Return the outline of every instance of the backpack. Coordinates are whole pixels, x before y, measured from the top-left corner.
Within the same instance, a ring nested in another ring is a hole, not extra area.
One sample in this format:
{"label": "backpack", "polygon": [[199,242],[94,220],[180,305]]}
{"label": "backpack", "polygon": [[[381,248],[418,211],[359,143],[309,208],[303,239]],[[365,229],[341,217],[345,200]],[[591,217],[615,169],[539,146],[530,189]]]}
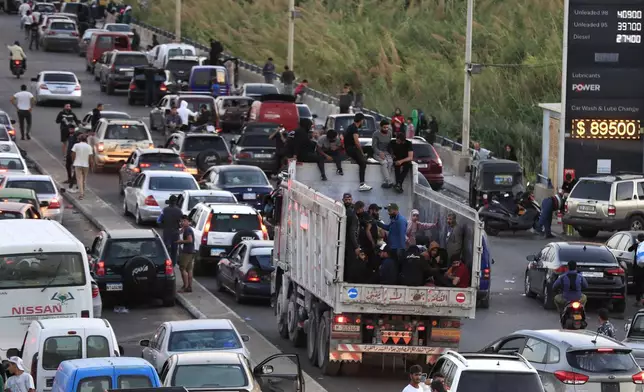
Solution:
{"label": "backpack", "polygon": [[638,244],[636,251],[636,262],[638,267],[644,267],[644,242],[642,242]]}

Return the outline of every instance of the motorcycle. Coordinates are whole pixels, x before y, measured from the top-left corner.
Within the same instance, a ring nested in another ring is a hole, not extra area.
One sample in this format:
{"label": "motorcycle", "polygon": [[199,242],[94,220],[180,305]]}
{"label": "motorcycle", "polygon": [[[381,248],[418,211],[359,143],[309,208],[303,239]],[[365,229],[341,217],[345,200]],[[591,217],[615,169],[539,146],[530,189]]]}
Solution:
{"label": "motorcycle", "polygon": [[560,316],[560,323],[562,329],[571,330],[578,330],[585,329],[587,326],[586,315],[584,305],[577,301],[573,301],[566,304]]}
{"label": "motorcycle", "polygon": [[512,231],[514,232],[538,227],[538,222],[541,211],[540,205],[536,202],[528,184],[528,190],[519,193],[514,197],[507,193],[503,194],[501,200],[494,198],[488,203],[479,209],[479,217],[483,220],[486,233],[493,236],[497,235],[501,231]]}
{"label": "motorcycle", "polygon": [[13,60],[11,63],[11,70],[12,74],[16,76],[19,79],[21,75],[23,75],[25,71],[24,68],[24,61],[22,60]]}

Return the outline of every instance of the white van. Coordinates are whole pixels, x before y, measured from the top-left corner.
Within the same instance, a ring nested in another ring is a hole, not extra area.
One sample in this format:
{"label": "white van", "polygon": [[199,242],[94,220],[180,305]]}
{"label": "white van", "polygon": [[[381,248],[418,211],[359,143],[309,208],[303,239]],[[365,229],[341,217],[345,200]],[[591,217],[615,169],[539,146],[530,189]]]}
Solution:
{"label": "white van", "polygon": [[119,346],[113,328],[106,319],[68,318],[66,319],[51,319],[32,321],[25,335],[21,348],[10,348],[7,353],[8,357],[19,356],[23,359],[26,372],[30,373],[34,379],[37,392],[41,392],[51,390],[56,372],[61,362],[67,360],[86,358],[116,357],[123,355],[123,348]]}
{"label": "white van", "polygon": [[148,52],[148,59],[152,66],[160,69],[164,69],[169,58],[182,56],[198,56],[198,53],[196,49],[193,45],[181,43],[171,43],[167,44],[160,44]]}
{"label": "white van", "polygon": [[6,358],[7,349],[21,346],[26,331],[32,321],[53,318],[93,318],[93,308],[91,278],[86,250],[83,244],[58,222],[50,220],[0,220],[0,332],[0,358]]}

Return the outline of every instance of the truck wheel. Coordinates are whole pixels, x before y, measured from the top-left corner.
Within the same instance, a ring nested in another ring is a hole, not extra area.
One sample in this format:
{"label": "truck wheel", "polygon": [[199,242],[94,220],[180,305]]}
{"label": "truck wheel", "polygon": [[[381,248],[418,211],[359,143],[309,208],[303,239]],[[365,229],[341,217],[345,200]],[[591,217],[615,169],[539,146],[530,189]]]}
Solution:
{"label": "truck wheel", "polygon": [[330,328],[331,324],[329,311],[327,311],[321,316],[319,320],[317,337],[318,339],[317,349],[318,365],[321,369],[323,374],[330,376],[335,376],[339,373],[341,366],[341,362],[332,362],[329,360],[330,340]]}
{"label": "truck wheel", "polygon": [[283,295],[280,290],[275,306],[275,311],[276,315],[278,332],[281,337],[285,339],[289,338],[288,330],[286,322],[286,317],[285,313],[282,308],[282,299]]}
{"label": "truck wheel", "polygon": [[294,291],[289,299],[287,311],[287,321],[289,338],[291,342],[294,347],[302,347],[306,342],[304,333],[303,329],[298,327],[299,321],[299,306],[296,301],[297,293]]}
{"label": "truck wheel", "polygon": [[312,366],[317,366],[317,343],[318,320],[319,316],[318,314],[317,305],[313,303],[309,317],[308,323],[308,327],[306,332],[307,342],[307,356]]}

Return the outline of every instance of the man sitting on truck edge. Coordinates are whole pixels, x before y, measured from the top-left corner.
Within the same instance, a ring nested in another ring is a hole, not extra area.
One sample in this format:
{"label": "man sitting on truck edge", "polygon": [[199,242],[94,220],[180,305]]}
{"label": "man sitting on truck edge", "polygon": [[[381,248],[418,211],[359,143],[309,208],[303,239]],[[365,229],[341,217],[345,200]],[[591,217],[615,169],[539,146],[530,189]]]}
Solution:
{"label": "man sitting on truck edge", "polygon": [[380,130],[374,131],[372,138],[373,157],[379,163],[384,180],[382,184],[382,188],[390,188],[395,185],[391,179],[391,173],[393,165],[393,159],[389,151],[389,146],[393,137],[390,124],[388,120],[384,119],[380,123]]}
{"label": "man sitting on truck edge", "polygon": [[325,172],[325,161],[334,162],[336,166],[338,175],[343,175],[343,172],[341,163],[344,158],[344,154],[342,152],[342,143],[335,130],[331,129],[326,132],[326,134],[319,137],[317,141],[317,151],[319,155],[318,161],[318,165],[321,175],[321,181],[328,181]]}
{"label": "man sitting on truck edge", "polygon": [[399,193],[403,193],[403,184],[405,179],[412,168],[413,152],[412,143],[408,140],[407,140],[404,132],[398,132],[395,140],[390,141],[389,148],[394,161],[394,172],[396,184],[393,188]]}
{"label": "man sitting on truck edge", "polygon": [[354,117],[353,123],[346,128],[344,138],[344,142],[346,154],[358,164],[359,168],[359,178],[360,182],[359,191],[369,191],[373,188],[365,183],[365,178],[367,163],[366,158],[359,141],[359,130],[365,120],[365,116],[361,113],[357,113]]}

